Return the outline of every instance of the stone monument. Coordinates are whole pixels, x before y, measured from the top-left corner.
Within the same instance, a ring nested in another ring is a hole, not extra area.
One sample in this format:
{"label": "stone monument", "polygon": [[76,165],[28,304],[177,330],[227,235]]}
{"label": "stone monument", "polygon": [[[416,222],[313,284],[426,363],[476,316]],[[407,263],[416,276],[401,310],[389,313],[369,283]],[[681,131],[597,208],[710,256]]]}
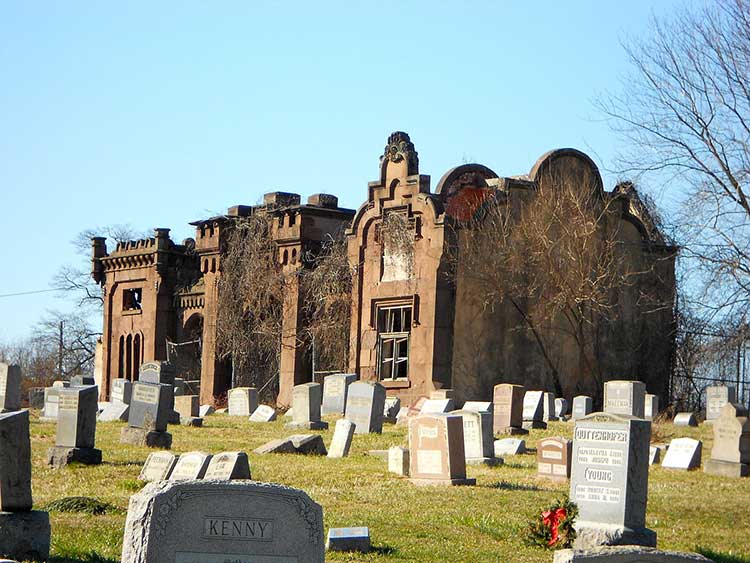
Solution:
{"label": "stone monument", "polygon": [[139,475],[139,480],[148,482],[164,480],[168,479],[177,461],[177,456],[168,452],[161,451],[149,454]]}
{"label": "stone monument", "polygon": [[639,381],[621,380],[605,381],[604,388],[604,411],[611,414],[633,416],[644,419],[645,395],[646,388],[644,383]]}
{"label": "stone monument", "polygon": [[356,381],[349,386],[346,408],[345,418],[355,424],[355,433],[359,434],[368,433],[381,433],[383,424],[383,414],[386,395],[385,387],[379,383],[375,382]]}
{"label": "stone monument", "polygon": [[348,456],[350,447],[355,430],[355,424],[349,420],[345,419],[339,419],[336,423],[333,438],[327,454],[328,458],[340,458]]}
{"label": "stone monument", "polygon": [[121,433],[121,442],[130,444],[169,449],[172,443],[172,435],[167,431],[167,425],[173,411],[174,399],[174,388],[172,384],[160,383],[152,383],[139,381],[134,383],[132,393],[128,423],[128,427],[124,428]]}
{"label": "stone monument", "polygon": [[719,385],[706,387],[706,414],[705,419],[708,424],[718,418],[724,405],[728,403],[736,403],[736,388],[733,386]]}
{"label": "stone monument", "polygon": [[577,420],[591,414],[593,407],[593,399],[589,396],[580,395],[573,398],[572,419]]}
{"label": "stone monument", "polygon": [[[529,432],[523,429],[524,396],[525,390],[523,386],[510,384],[499,384],[494,386],[493,395],[493,434],[526,434]],[[464,406],[464,410],[468,410]]]}
{"label": "stone monument", "polygon": [[750,422],[747,411],[731,403],[726,403],[722,409],[719,418],[714,420],[713,426],[714,440],[710,458],[704,466],[704,472],[729,477],[744,477],[749,475],[750,453]]}
{"label": "stone monument", "polygon": [[325,377],[323,381],[323,396],[321,410],[321,415],[343,414],[345,411],[349,385],[358,380],[356,374],[333,374]]}
{"label": "stone monument", "polygon": [[466,478],[466,471],[462,417],[451,414],[429,414],[418,416],[409,422],[410,480],[417,485],[474,485],[477,480]]}
{"label": "stone monument", "polygon": [[57,469],[75,461],[82,464],[93,465],[101,463],[102,457],[102,451],[95,448],[96,421],[98,409],[98,388],[93,386],[63,388],[59,395],[59,407],[55,447],[49,448],[47,464]]}
{"label": "stone monument", "polygon": [[537,445],[537,475],[543,478],[561,482],[566,481],[570,478],[571,470],[572,446],[572,441],[561,437],[551,437],[540,440]]}
{"label": "stone monument", "polygon": [[258,393],[256,388],[252,387],[239,387],[229,390],[228,397],[228,416],[251,416],[258,406]]}
{"label": "stone monument", "polygon": [[526,391],[523,401],[523,412],[522,410],[523,422],[522,426],[524,430],[537,429],[547,429],[547,423],[543,421],[544,408],[543,404],[544,398],[544,391]]}
{"label": "stone monument", "polygon": [[10,365],[0,361],[0,413],[15,411],[21,409],[21,381],[22,377],[20,365]]}
{"label": "stone monument", "polygon": [[700,468],[702,452],[702,442],[689,438],[678,438],[671,441],[661,464],[664,468],[688,470]]}
{"label": "stone monument", "polygon": [[251,479],[251,473],[247,453],[240,451],[233,452],[225,452],[212,456],[203,477],[206,480],[237,480],[242,479],[247,480]]}
{"label": "stone monument", "polygon": [[489,412],[485,411],[480,412],[464,411],[455,411],[451,414],[462,416],[463,422],[464,450],[466,463],[470,465],[475,465],[479,464],[488,465],[501,465],[504,459],[495,456],[494,445],[493,426],[493,417]]}
{"label": "stone monument", "polygon": [[318,383],[306,383],[294,386],[293,390],[292,405],[293,415],[291,423],[287,423],[285,426],[291,428],[302,428],[314,430],[328,429],[328,423],[321,420],[321,412],[322,386]]}

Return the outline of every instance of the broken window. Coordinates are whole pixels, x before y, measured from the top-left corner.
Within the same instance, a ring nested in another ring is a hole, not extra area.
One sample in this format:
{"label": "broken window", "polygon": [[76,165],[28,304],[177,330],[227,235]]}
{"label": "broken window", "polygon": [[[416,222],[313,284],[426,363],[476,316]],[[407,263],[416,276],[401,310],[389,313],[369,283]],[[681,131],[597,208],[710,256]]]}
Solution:
{"label": "broken window", "polygon": [[412,307],[405,305],[378,309],[378,372],[380,380],[391,379],[402,379],[408,377],[409,348],[409,341],[412,318]]}
{"label": "broken window", "polygon": [[132,288],[128,289],[123,289],[123,311],[138,311],[142,309],[142,305],[141,301],[142,297],[142,288]]}

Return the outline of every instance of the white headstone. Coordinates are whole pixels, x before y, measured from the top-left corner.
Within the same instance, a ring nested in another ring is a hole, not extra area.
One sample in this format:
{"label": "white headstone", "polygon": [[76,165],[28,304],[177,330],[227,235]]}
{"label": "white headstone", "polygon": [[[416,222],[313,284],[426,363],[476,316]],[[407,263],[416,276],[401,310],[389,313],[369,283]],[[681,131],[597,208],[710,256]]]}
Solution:
{"label": "white headstone", "polygon": [[678,438],[672,440],[670,443],[661,465],[665,468],[687,470],[699,468],[701,464],[702,445],[701,441],[688,438]]}

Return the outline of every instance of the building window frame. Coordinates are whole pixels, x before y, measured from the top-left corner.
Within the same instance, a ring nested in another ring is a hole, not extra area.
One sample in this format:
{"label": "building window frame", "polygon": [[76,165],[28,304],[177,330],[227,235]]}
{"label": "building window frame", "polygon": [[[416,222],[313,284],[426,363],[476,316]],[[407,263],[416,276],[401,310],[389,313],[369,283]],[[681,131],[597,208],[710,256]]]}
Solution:
{"label": "building window frame", "polygon": [[375,318],[377,333],[376,349],[377,367],[377,376],[380,381],[408,381],[409,374],[411,330],[414,323],[414,302],[410,300],[406,302],[380,304],[376,307]]}

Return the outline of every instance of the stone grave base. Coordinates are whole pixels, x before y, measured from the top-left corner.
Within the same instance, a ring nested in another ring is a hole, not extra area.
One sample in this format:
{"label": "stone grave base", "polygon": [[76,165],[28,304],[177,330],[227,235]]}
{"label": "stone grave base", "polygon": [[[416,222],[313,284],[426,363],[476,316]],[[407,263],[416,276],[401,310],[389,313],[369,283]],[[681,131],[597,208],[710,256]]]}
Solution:
{"label": "stone grave base", "polygon": [[495,466],[499,466],[504,464],[504,459],[501,457],[493,457],[491,458],[488,457],[484,458],[467,458],[464,462],[468,465],[476,465]]}
{"label": "stone grave base", "polygon": [[181,423],[183,426],[194,427],[203,427],[203,418],[199,417],[188,417],[186,418],[181,418]]}
{"label": "stone grave base", "polygon": [[625,546],[621,547],[604,547],[588,550],[579,550],[567,549],[555,551],[554,563],[645,563],[691,563],[696,562],[711,563],[711,560],[699,554],[657,550],[652,548],[633,546]]}
{"label": "stone grave base", "polygon": [[326,545],[327,551],[358,552],[369,552],[371,547],[369,529],[365,527],[357,528],[333,528],[329,529]]}
{"label": "stone grave base", "polygon": [[750,473],[750,466],[747,464],[709,459],[704,463],[704,472],[715,475],[737,478],[742,477],[747,477]]}
{"label": "stone grave base", "polygon": [[38,561],[46,561],[49,557],[51,532],[48,512],[32,510],[21,512],[0,512],[0,556],[12,558],[21,561],[31,560]]}
{"label": "stone grave base", "polygon": [[522,428],[528,431],[532,429],[538,429],[547,430],[547,423],[543,421],[523,421]]}
{"label": "stone grave base", "polygon": [[150,431],[146,429],[135,428],[131,427],[122,428],[120,441],[121,443],[145,446],[153,448],[171,449],[172,441],[172,435],[167,432]]}
{"label": "stone grave base", "polygon": [[519,427],[505,427],[498,433],[505,435],[528,435],[529,433],[528,429],[523,428]]}
{"label": "stone grave base", "polygon": [[472,486],[476,485],[476,478],[454,479],[415,479],[409,479],[412,483],[418,486]]}
{"label": "stone grave base", "polygon": [[54,446],[48,450],[47,464],[56,469],[63,467],[73,462],[77,462],[87,465],[96,465],[102,463],[102,454],[101,450],[94,448],[79,448],[60,446]]}
{"label": "stone grave base", "polygon": [[398,421],[396,417],[383,417],[383,423],[392,424],[394,424],[395,425]]}
{"label": "stone grave base", "polygon": [[323,430],[328,429],[329,425],[328,422],[323,421],[317,422],[308,421],[306,422],[290,422],[285,424],[284,427],[290,429]]}
{"label": "stone grave base", "polygon": [[633,546],[656,547],[657,538],[656,532],[647,528],[630,528],[622,526],[592,522],[578,522],[575,526],[577,536],[574,543],[574,549],[591,549],[604,546],[622,546],[626,545]]}

